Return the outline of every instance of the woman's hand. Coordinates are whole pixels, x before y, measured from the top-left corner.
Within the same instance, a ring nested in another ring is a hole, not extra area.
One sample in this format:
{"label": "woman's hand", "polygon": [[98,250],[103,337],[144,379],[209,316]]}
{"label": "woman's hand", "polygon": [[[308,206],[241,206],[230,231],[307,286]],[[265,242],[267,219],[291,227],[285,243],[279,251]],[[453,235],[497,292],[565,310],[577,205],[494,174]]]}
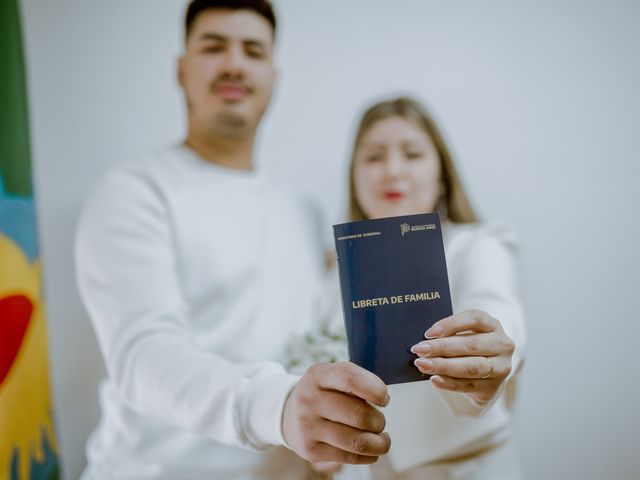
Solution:
{"label": "woman's hand", "polygon": [[506,335],[499,321],[482,311],[469,310],[445,318],[435,323],[425,334],[427,340],[414,345],[411,351],[419,356],[414,365],[423,373],[432,375],[431,380],[436,387],[446,390],[463,392],[478,405],[483,405],[491,401],[499,391],[502,384],[511,371],[512,367],[511,358],[515,348],[513,340]]}

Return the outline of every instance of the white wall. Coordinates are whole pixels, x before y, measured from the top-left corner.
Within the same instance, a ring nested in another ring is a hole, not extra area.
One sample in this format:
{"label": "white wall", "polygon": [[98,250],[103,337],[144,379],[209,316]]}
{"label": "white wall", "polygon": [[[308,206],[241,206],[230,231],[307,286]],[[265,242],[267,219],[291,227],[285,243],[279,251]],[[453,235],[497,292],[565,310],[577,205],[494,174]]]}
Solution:
{"label": "white wall", "polygon": [[[523,289],[531,334],[516,423],[517,447],[530,478],[639,479],[637,403],[639,399],[637,347],[640,330],[636,311],[639,275],[640,133],[640,4],[632,1],[487,1],[278,0],[280,23],[278,54],[281,70],[279,86],[262,132],[258,152],[260,165],[314,197],[325,210],[327,223],[339,219],[344,201],[344,172],[357,113],[371,100],[397,92],[413,93],[429,103],[451,141],[473,199],[485,218],[507,218],[521,235]],[[95,383],[103,370],[93,335],[73,282],[72,232],[82,201],[106,168],[182,137],[184,114],[172,67],[180,46],[183,0],[111,0],[107,2],[22,0],[28,58],[36,180],[45,276],[57,421],[66,479],[77,478],[84,462],[83,444],[97,417]]]}

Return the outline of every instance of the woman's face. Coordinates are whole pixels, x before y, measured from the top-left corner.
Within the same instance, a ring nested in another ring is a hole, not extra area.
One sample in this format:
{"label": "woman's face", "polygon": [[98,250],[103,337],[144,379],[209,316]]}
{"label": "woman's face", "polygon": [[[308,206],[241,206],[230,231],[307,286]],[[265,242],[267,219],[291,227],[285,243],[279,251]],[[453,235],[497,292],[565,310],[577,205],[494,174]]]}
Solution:
{"label": "woman's face", "polygon": [[377,218],[431,212],[435,210],[438,200],[444,190],[441,173],[441,162],[435,146],[430,136],[413,122],[402,117],[394,116],[376,122],[364,133],[354,159],[354,182],[356,198],[366,216],[370,218]]}

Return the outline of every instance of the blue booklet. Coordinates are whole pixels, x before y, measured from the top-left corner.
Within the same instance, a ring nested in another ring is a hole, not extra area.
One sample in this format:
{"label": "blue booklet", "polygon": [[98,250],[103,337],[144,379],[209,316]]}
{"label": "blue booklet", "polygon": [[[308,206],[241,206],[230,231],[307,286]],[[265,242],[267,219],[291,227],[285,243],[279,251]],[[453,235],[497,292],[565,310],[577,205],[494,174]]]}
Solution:
{"label": "blue booklet", "polygon": [[414,365],[415,355],[409,349],[424,338],[424,333],[433,323],[452,314],[451,300],[440,220],[438,213],[430,213],[361,221],[334,225],[334,237],[336,246],[342,301],[350,360],[376,374],[387,384],[403,383],[427,379]]}

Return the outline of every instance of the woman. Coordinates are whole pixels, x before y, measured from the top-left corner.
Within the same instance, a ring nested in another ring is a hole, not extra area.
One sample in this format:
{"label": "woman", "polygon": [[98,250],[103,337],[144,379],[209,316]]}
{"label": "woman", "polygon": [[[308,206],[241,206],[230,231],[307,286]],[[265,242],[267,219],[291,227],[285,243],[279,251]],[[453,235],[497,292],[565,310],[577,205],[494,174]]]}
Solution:
{"label": "woman", "polygon": [[[416,355],[415,368],[432,375],[430,381],[389,386],[391,403],[384,411],[392,441],[391,453],[370,468],[373,479],[518,479],[522,476],[509,442],[509,399],[514,377],[520,365],[525,333],[521,309],[517,296],[513,259],[513,238],[502,225],[479,222],[464,191],[448,149],[434,122],[421,105],[412,99],[400,98],[375,104],[365,112],[356,135],[350,170],[349,219],[359,220],[438,211],[441,215],[452,297],[454,316],[438,321],[411,349]],[[344,349],[336,353],[336,343],[345,346],[341,314],[335,306],[331,322],[324,321],[316,331],[306,336],[305,353],[292,351],[290,364],[303,368],[312,362],[345,359]],[[336,465],[315,465],[317,471],[333,471]],[[340,305],[337,289],[333,296],[336,305]]]}

